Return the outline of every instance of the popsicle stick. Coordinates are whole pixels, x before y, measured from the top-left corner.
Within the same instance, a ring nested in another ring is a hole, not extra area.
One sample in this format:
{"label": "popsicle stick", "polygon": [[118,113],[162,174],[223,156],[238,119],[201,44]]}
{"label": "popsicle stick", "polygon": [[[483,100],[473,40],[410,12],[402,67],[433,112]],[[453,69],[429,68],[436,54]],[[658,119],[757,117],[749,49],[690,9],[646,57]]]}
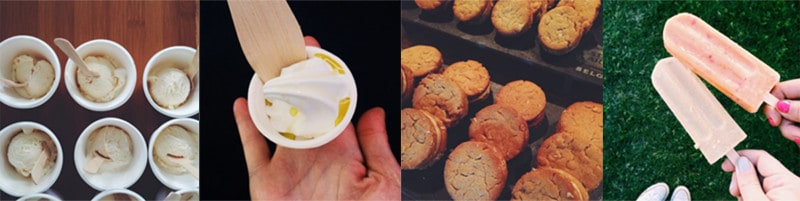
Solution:
{"label": "popsicle stick", "polygon": [[778,100],[775,96],[770,93],[768,93],[764,95],[764,102],[769,105],[773,107],[776,107]]}
{"label": "popsicle stick", "polygon": [[105,162],[106,159],[102,157],[97,154],[94,154],[94,157],[83,166],[83,170],[88,173],[94,174],[98,172],[99,169],[103,162]]}
{"label": "popsicle stick", "polygon": [[43,170],[47,160],[49,159],[49,155],[46,148],[44,149],[43,149],[38,158],[31,171],[31,177],[34,183],[35,184],[39,184],[44,173]]}
{"label": "popsicle stick", "polygon": [[170,161],[171,160],[179,164],[192,174],[192,176],[196,178],[197,179],[199,179],[199,169],[191,164],[193,162],[192,161],[186,158],[180,158],[168,157]]}
{"label": "popsicle stick", "polygon": [[301,30],[287,2],[285,1],[228,1],[229,6],[237,35],[243,52],[252,68],[256,73],[263,83],[279,75],[282,68],[306,59],[305,44]]}
{"label": "popsicle stick", "polygon": [[740,156],[736,151],[735,149],[732,149],[726,153],[727,158],[735,165],[740,157]]}

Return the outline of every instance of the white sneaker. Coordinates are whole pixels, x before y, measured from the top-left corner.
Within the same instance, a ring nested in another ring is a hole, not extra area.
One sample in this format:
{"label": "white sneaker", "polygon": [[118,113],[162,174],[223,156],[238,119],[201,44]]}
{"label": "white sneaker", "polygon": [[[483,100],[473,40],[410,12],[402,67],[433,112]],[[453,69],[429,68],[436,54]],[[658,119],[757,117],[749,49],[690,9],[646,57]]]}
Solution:
{"label": "white sneaker", "polygon": [[660,182],[653,185],[652,185],[643,191],[636,200],[637,201],[664,201],[669,193],[669,189],[668,185],[662,182]]}
{"label": "white sneaker", "polygon": [[691,197],[690,192],[685,186],[678,186],[673,192],[672,196],[671,197],[671,201],[691,201]]}

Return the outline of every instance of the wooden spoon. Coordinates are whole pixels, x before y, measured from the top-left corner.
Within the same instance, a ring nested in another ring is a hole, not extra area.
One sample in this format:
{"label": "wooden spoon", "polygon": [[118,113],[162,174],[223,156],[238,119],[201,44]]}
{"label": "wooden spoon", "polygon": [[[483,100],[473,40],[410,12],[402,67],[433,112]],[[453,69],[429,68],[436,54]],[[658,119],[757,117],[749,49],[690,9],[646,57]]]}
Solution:
{"label": "wooden spoon", "polygon": [[86,76],[96,77],[100,75],[95,72],[90,70],[87,65],[83,60],[78,54],[73,45],[67,40],[63,38],[55,38],[54,42],[78,67],[78,72]]}
{"label": "wooden spoon", "polygon": [[49,155],[47,147],[45,142],[41,142],[42,148],[42,150],[37,160],[32,169],[30,174],[34,184],[38,184],[41,180],[41,178],[44,174],[43,170],[45,165],[49,158]]}
{"label": "wooden spoon", "polygon": [[28,82],[19,83],[5,78],[2,78],[2,82],[4,83],[4,86],[9,87],[24,87],[28,85]]}
{"label": "wooden spoon", "polygon": [[265,82],[280,75],[280,71],[282,68],[301,61],[307,59],[303,36],[300,27],[286,1],[228,1],[228,3],[235,28],[242,50],[252,68],[262,81]]}
{"label": "wooden spoon", "polygon": [[199,179],[199,169],[196,167],[192,165],[192,161],[188,159],[188,158],[181,155],[175,155],[171,153],[167,153],[167,160],[171,160],[171,161],[179,164],[192,174],[193,178]]}

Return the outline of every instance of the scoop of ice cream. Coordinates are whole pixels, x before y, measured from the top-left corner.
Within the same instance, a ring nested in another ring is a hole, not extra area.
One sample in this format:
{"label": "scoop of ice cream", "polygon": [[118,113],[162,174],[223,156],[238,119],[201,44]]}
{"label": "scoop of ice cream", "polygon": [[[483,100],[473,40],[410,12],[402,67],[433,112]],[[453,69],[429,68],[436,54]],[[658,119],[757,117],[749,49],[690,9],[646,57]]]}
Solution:
{"label": "scoop of ice cream", "polygon": [[45,95],[49,90],[54,82],[55,75],[54,73],[54,69],[50,63],[46,60],[39,60],[37,61],[32,57],[28,55],[19,55],[13,61],[13,80],[19,83],[29,83],[24,87],[15,87],[16,92],[22,97],[32,99],[39,98]]}
{"label": "scoop of ice cream", "polygon": [[89,56],[84,58],[86,64],[90,71],[96,72],[99,76],[89,76],[76,72],[79,90],[88,99],[94,102],[107,102],[115,98],[121,91],[125,84],[125,76],[116,76],[114,72],[118,67],[112,62],[105,57],[93,56]]}
{"label": "scoop of ice cream", "polygon": [[115,193],[104,196],[98,200],[102,201],[129,201],[138,200],[137,198],[131,195],[123,193]]}
{"label": "scoop of ice cream", "polygon": [[103,163],[98,172],[111,171],[115,171],[127,166],[131,162],[133,150],[131,143],[131,139],[128,133],[118,127],[112,126],[105,126],[92,132],[88,139],[85,154],[87,158],[94,158],[95,150],[99,153],[101,157],[106,158],[106,162]]}
{"label": "scoop of ice cream", "polygon": [[345,114],[348,110],[351,91],[356,90],[351,87],[353,80],[348,78],[339,64],[331,60],[326,60],[316,57],[312,57],[306,60],[282,69],[280,76],[266,82],[262,89],[267,107],[266,112],[274,129],[289,139],[296,140],[310,139],[321,135],[332,129],[341,122]]}
{"label": "scoop of ice cream", "polygon": [[183,71],[173,67],[168,67],[148,77],[148,81],[149,83],[151,96],[153,99],[159,106],[170,109],[174,109],[184,103],[188,97],[191,89],[191,84],[187,74]]}
{"label": "scoop of ice cream", "polygon": [[9,162],[16,170],[20,174],[25,177],[30,176],[32,170],[43,150],[47,150],[49,153],[49,157],[43,168],[44,175],[47,175],[54,165],[57,157],[57,153],[54,142],[52,140],[47,134],[39,130],[23,130],[23,131],[15,135],[11,140],[8,146],[7,157]]}
{"label": "scoop of ice cream", "polygon": [[182,174],[188,171],[178,163],[170,159],[173,158],[187,158],[192,161],[192,165],[196,167],[199,165],[199,139],[197,133],[191,132],[180,126],[172,125],[167,127],[160,133],[155,142],[153,157],[156,159],[156,163],[161,169],[173,174]]}

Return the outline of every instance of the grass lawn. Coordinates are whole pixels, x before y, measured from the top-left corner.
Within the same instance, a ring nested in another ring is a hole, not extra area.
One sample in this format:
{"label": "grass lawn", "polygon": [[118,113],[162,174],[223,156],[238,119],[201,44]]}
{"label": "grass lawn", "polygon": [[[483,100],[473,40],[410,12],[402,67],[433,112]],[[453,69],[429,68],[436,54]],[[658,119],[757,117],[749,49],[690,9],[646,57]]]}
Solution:
{"label": "grass lawn", "polygon": [[[658,60],[670,56],[663,46],[662,35],[663,25],[668,18],[680,12],[690,12],[700,17],[771,66],[780,73],[782,81],[800,77],[800,2],[677,2],[656,2],[606,1],[603,6],[604,36],[604,95],[605,111],[604,200],[631,200],[636,198],[641,191],[656,182],[666,182],[672,190],[679,185],[688,186],[694,200],[709,200],[736,199],[728,194],[731,174],[723,172],[720,167],[722,159],[709,166],[700,151],[693,148],[693,142],[651,85],[650,77],[652,69]],[[715,88],[711,90],[748,136],[736,149],[765,149],[796,174],[800,173],[800,150],[796,144],[782,137],[778,129],[771,127],[762,113],[749,114]]]}

